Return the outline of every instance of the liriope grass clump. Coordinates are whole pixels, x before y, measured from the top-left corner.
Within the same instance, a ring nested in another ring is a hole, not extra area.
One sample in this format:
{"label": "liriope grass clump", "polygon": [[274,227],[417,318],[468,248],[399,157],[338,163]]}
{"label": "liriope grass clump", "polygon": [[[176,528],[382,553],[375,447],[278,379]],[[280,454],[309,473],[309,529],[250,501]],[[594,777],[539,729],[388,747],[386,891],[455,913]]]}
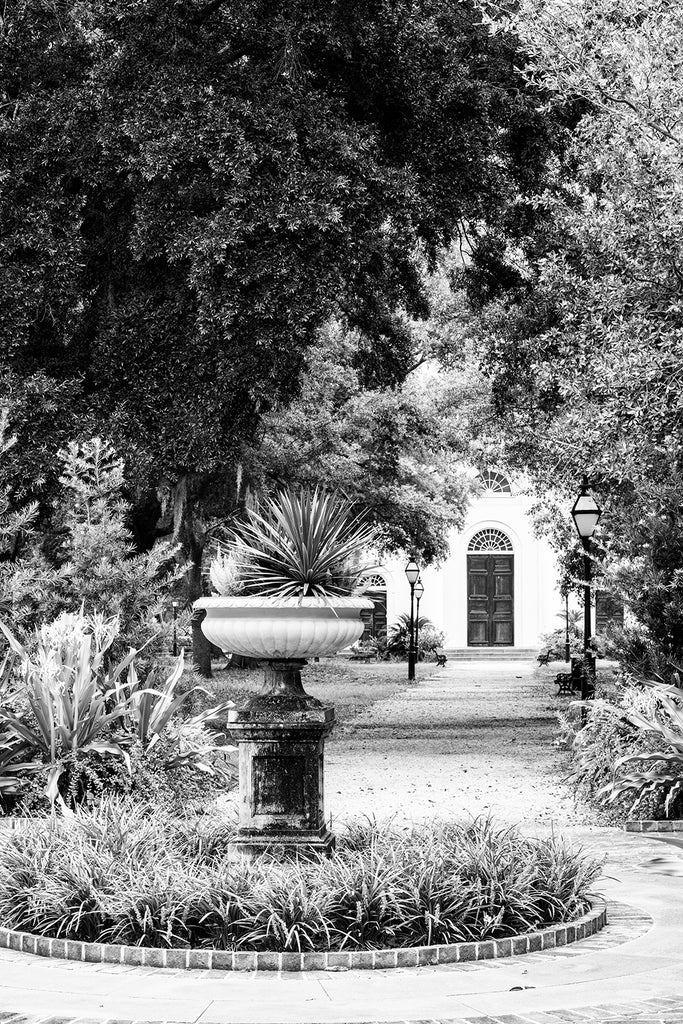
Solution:
{"label": "liriope grass clump", "polygon": [[112,798],[93,811],[81,810],[71,817],[49,822],[37,818],[0,844],[0,923],[8,927],[54,937],[158,947],[290,951],[392,948],[510,936],[578,917],[589,908],[600,864],[556,838],[530,839],[484,818],[465,823],[418,825],[402,828],[395,823],[351,822],[340,832],[337,852],[329,859],[287,859],[270,854],[249,861],[232,857],[227,846],[235,828],[231,823],[186,824],[148,806]]}

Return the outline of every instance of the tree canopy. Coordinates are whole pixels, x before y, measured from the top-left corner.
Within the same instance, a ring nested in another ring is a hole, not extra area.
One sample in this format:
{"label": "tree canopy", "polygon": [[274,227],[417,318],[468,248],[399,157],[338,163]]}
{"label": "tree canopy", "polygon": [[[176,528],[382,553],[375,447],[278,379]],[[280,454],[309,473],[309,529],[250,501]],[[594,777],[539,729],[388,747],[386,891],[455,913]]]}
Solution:
{"label": "tree canopy", "polygon": [[[384,550],[409,550],[418,544],[423,562],[445,557],[449,530],[460,527],[473,482],[465,467],[470,457],[471,432],[465,413],[478,399],[475,381],[461,371],[440,372],[434,359],[430,358],[399,387],[377,389],[361,387],[359,371],[353,366],[356,340],[336,324],[329,324],[307,356],[304,382],[300,396],[284,407],[271,410],[263,418],[252,444],[245,451],[245,470],[249,479],[267,488],[292,482],[338,490],[365,506],[379,530],[378,538]],[[437,336],[429,339],[428,352],[439,351]]]}
{"label": "tree canopy", "polygon": [[297,397],[310,346],[331,316],[339,319],[357,340],[351,362],[362,388],[400,386],[414,364],[415,336],[405,323],[428,312],[421,271],[423,260],[433,261],[440,245],[465,234],[488,279],[502,273],[490,238],[520,233],[542,188],[546,154],[558,141],[558,122],[539,113],[537,96],[522,87],[514,37],[489,34],[471,2],[362,0],[316,4],[240,2],[168,3],[164,0],[19,0],[5,7],[0,34],[0,296],[0,359],[24,382],[38,375],[72,389],[68,413],[88,418],[88,435],[105,433],[125,456],[129,477],[156,490],[165,485],[178,536],[191,548],[193,507],[235,499],[237,468],[264,415]]}
{"label": "tree canopy", "polygon": [[[547,91],[551,103],[577,103],[584,111],[564,160],[557,160],[543,203],[549,215],[516,247],[520,274],[513,287],[483,306],[475,331],[484,346],[498,420],[497,434],[509,463],[529,471],[539,491],[550,494],[545,507],[558,545],[566,547],[573,532],[567,511],[582,474],[586,472],[606,507],[599,547],[607,584],[617,588],[668,658],[680,658],[683,648],[683,593],[681,589],[683,474],[681,378],[683,358],[683,271],[679,262],[683,243],[683,9],[669,0],[572,2],[523,0],[513,22],[530,55],[525,74],[534,85]],[[492,30],[512,27],[504,18]]]}

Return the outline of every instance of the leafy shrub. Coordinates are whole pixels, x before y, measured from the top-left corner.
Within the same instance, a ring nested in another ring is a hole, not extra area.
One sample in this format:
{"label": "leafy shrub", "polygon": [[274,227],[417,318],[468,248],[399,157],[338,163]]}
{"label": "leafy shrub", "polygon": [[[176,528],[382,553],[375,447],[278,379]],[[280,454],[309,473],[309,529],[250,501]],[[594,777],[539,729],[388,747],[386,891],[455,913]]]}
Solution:
{"label": "leafy shrub", "polygon": [[600,866],[579,851],[568,850],[559,839],[527,839],[513,829],[497,829],[489,819],[477,820],[468,825],[423,825],[402,829],[370,822],[352,823],[330,860],[283,860],[266,854],[249,861],[233,861],[224,846],[232,834],[232,823],[217,822],[207,837],[205,824],[179,821],[159,809],[106,798],[95,811],[80,808],[73,816],[55,821],[50,829],[41,821],[30,822],[0,847],[0,924],[47,935],[160,946],[287,950],[378,948],[504,936],[575,918],[587,910]]}
{"label": "leafy shrub", "polygon": [[9,800],[16,799],[21,792],[25,780],[28,776],[37,772],[41,766],[40,762],[30,756],[30,745],[18,739],[14,731],[5,724],[0,726],[0,805]]}
{"label": "leafy shrub", "polygon": [[[74,805],[111,787],[131,791],[134,787],[131,753],[135,753],[138,776],[155,765],[168,774],[183,770],[215,773],[210,761],[217,745],[204,726],[231,704],[205,710],[180,723],[176,717],[183,704],[191,698],[192,690],[178,691],[183,667],[182,654],[173,664],[167,679],[152,671],[143,687],[135,669],[135,649],[116,665],[107,664],[107,655],[118,634],[118,618],[63,613],[51,624],[40,627],[35,643],[35,654],[29,654],[4,625],[0,625],[22,670],[11,687],[11,663],[6,658],[2,680],[4,698],[0,708],[0,740],[4,736],[5,783],[0,788],[0,806],[7,806],[6,797],[19,798],[22,790],[18,784],[23,759],[23,771],[41,777],[44,768],[45,794],[52,805],[57,799]],[[120,770],[108,771],[104,761],[113,757],[125,765],[131,782],[124,784]]]}
{"label": "leafy shrub", "polygon": [[[0,594],[0,609],[11,616],[14,630],[26,645],[34,629],[43,622],[53,620],[62,612],[76,613],[81,609],[90,614],[96,610],[108,617],[118,616],[120,627],[115,649],[119,657],[131,646],[144,651],[147,660],[155,650],[160,650],[169,628],[163,621],[163,608],[175,583],[185,572],[175,564],[176,549],[166,541],[156,543],[149,552],[137,553],[127,522],[131,507],[121,494],[124,485],[123,464],[108,443],[96,437],[80,445],[73,443],[58,454],[62,462],[61,493],[52,522],[40,545],[30,539],[38,507],[34,504],[10,509],[8,488],[3,489],[0,473]],[[0,457],[14,441],[4,438],[4,423],[0,418]]]}
{"label": "leafy shrub", "polygon": [[[627,786],[616,791],[612,787],[620,764],[630,757],[650,757],[659,748],[656,731],[640,727],[636,722],[649,721],[656,715],[657,699],[657,684],[650,688],[634,677],[627,675],[621,678],[613,697],[600,697],[590,703],[590,710],[585,724],[581,729],[577,714],[573,719],[568,715],[559,715],[563,736],[562,745],[571,751],[571,773],[569,779],[578,795],[597,806],[605,806],[609,816],[619,821],[636,810],[634,802],[635,792],[630,793]],[[642,793],[638,809],[642,816],[654,819],[664,817],[666,792],[662,787],[652,786],[647,793]]]}
{"label": "leafy shrub", "polygon": [[[542,635],[540,639],[541,648],[556,652],[558,656],[564,657],[567,632],[565,618],[565,611],[557,614],[556,618],[561,619],[561,624],[551,631]],[[582,657],[584,649],[583,644],[583,629],[582,612],[570,609],[569,616],[569,633],[570,653],[571,657]]]}
{"label": "leafy shrub", "polygon": [[640,741],[650,745],[650,749],[632,751],[621,756],[614,764],[615,777],[599,790],[598,796],[611,803],[625,797],[633,800],[632,814],[650,794],[662,802],[665,817],[673,817],[683,812],[683,690],[678,686],[672,686],[649,680],[639,680],[639,684],[652,699],[646,713],[632,709],[622,716],[626,726],[632,728]]}
{"label": "leafy shrub", "polygon": [[359,640],[351,647],[351,651],[355,654],[370,658],[374,658],[378,660],[387,660],[389,653],[387,647],[387,640],[386,635],[382,634],[377,636],[370,636]]}
{"label": "leafy shrub", "polygon": [[108,617],[116,616],[120,624],[116,644],[120,653],[132,646],[141,651],[147,645],[147,657],[162,641],[159,628],[160,614],[174,584],[184,573],[174,562],[176,549],[166,541],[159,542],[148,552],[136,553],[132,535],[126,524],[131,505],[121,496],[124,485],[123,464],[107,441],[96,437],[80,445],[73,443],[60,453],[63,463],[61,481],[64,496],[57,518],[64,532],[64,539],[57,553],[57,563],[60,568],[59,584],[55,592],[55,604],[45,617],[56,614],[62,610],[75,612],[82,608],[88,613],[98,611]]}
{"label": "leafy shrub", "polygon": [[[408,657],[410,642],[410,616],[406,613],[402,613],[390,628],[388,633],[386,649],[389,654],[403,659]],[[415,619],[418,631],[417,655],[419,660],[423,660],[429,654],[442,647],[445,639],[445,634],[435,628],[430,619],[424,616]]]}
{"label": "leafy shrub", "polygon": [[605,649],[608,656],[616,659],[628,674],[638,679],[657,678],[668,682],[673,680],[677,667],[664,652],[658,641],[651,636],[647,628],[641,624],[620,626],[616,624],[610,624],[607,628],[604,638]]}

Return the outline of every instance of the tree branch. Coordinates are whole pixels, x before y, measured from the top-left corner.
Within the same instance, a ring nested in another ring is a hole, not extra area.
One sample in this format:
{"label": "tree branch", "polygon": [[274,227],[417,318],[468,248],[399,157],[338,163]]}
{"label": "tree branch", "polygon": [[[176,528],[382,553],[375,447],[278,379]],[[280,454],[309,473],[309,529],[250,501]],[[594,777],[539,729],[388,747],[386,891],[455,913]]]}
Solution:
{"label": "tree branch", "polygon": [[211,0],[206,6],[194,10],[192,17],[192,21],[198,25],[202,24],[222,7],[225,1],[226,0]]}
{"label": "tree branch", "polygon": [[255,44],[244,44],[232,47],[230,44],[227,44],[217,52],[227,61],[231,63],[240,60],[243,56],[248,56],[256,51],[257,48]]}
{"label": "tree branch", "polygon": [[423,355],[412,365],[407,369],[405,376],[407,378],[410,374],[414,372],[421,366],[427,362],[427,356]]}

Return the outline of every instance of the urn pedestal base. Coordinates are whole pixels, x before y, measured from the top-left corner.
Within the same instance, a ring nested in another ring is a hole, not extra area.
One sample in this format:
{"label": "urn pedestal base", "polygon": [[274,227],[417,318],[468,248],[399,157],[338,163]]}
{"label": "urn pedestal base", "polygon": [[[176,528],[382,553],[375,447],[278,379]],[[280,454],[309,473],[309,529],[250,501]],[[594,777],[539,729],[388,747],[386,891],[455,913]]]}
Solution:
{"label": "urn pedestal base", "polygon": [[244,706],[229,711],[228,727],[239,747],[239,829],[237,838],[231,845],[235,852],[252,855],[267,849],[281,848],[285,852],[329,855],[334,847],[334,837],[326,827],[324,811],[324,741],[334,725],[334,709],[307,694],[302,687],[300,670],[305,661],[298,659],[265,662],[264,690]]}

